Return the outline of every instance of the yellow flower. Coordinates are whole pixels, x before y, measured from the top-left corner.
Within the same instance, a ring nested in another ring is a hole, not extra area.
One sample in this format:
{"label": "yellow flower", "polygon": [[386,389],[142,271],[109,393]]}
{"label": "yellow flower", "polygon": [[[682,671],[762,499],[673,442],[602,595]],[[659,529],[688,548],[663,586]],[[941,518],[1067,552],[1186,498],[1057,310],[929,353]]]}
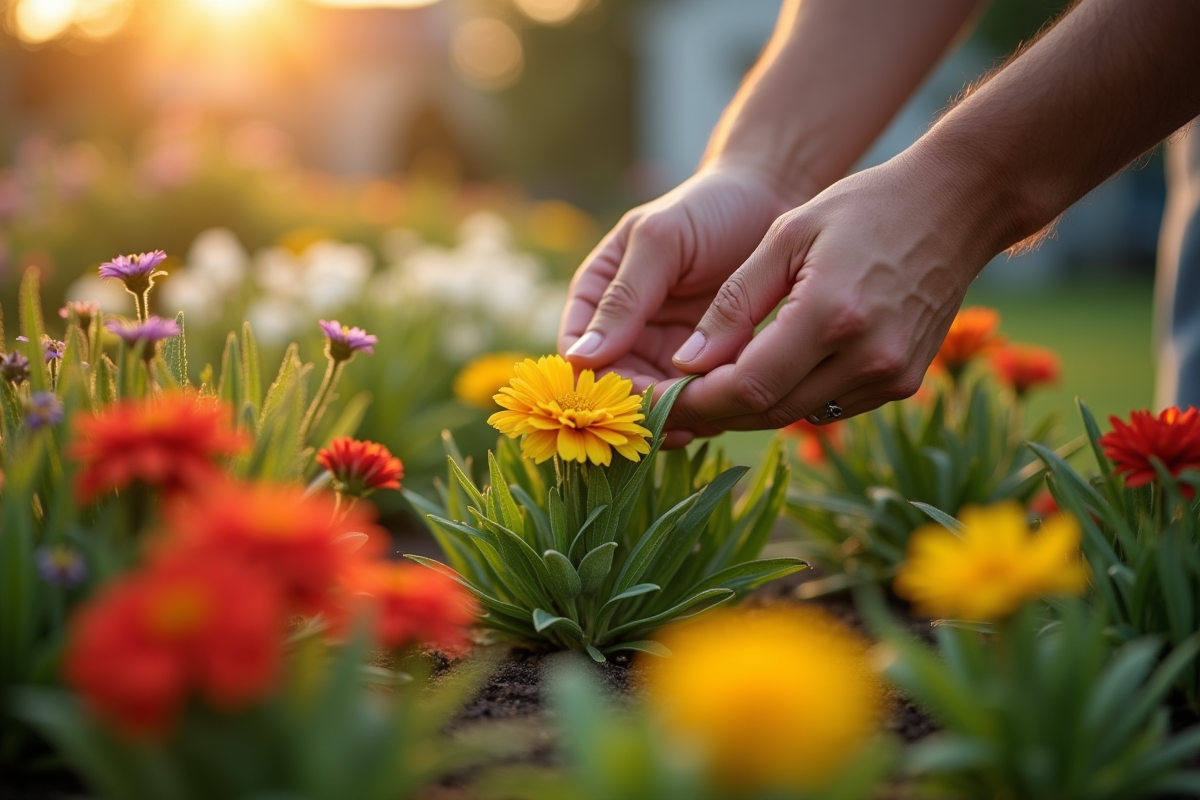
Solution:
{"label": "yellow flower", "polygon": [[493,399],[507,410],[491,415],[488,423],[512,439],[523,435],[522,453],[539,464],[558,454],[563,460],[609,465],[613,448],[625,458],[635,461],[650,451],[650,431],[638,424],[645,418],[640,412],[641,395],[631,395],[632,382],[611,373],[596,381],[592,370],[582,370],[576,382],[572,366],[558,355],[541,357],[537,362],[529,359],[515,365],[515,377]]}
{"label": "yellow flower", "polygon": [[515,364],[526,358],[523,354],[508,352],[483,354],[469,362],[459,373],[455,379],[453,389],[454,395],[467,404],[483,408],[494,408],[495,404],[493,396],[515,376]]}
{"label": "yellow flower", "polygon": [[1037,533],[1031,532],[1024,509],[1013,501],[982,508],[967,508],[960,518],[966,529],[960,536],[934,523],[920,528],[910,538],[907,560],[901,565],[893,586],[897,594],[911,601],[918,612],[934,617],[990,621],[1009,616],[1023,603],[1040,594],[1081,594],[1087,586],[1087,570],[1079,555],[1081,530],[1075,518],[1063,515],[1048,518]]}
{"label": "yellow flower", "polygon": [[810,608],[778,608],[755,612],[724,611],[706,615],[703,620],[668,629],[659,638],[672,652],[672,657],[647,663],[647,699],[676,743],[692,747],[703,760],[715,782],[729,789],[750,791],[817,787],[832,778],[873,734],[880,717],[882,687],[868,660],[868,643],[824,613]]}

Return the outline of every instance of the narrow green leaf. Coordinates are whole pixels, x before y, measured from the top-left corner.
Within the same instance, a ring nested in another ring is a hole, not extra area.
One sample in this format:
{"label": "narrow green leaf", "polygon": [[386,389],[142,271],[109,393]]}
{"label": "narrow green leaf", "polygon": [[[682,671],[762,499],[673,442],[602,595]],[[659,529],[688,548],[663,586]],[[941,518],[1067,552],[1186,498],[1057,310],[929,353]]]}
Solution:
{"label": "narrow green leaf", "polygon": [[586,644],[585,649],[589,656],[597,663],[605,663],[607,660],[605,656],[600,651],[590,644]]}
{"label": "narrow green leaf", "polygon": [[632,650],[642,652],[659,657],[668,658],[672,656],[671,651],[665,646],[658,642],[651,640],[641,640],[639,641],[627,642],[605,648],[606,652],[610,654],[615,652]]}
{"label": "narrow green leaf", "polygon": [[585,636],[581,627],[574,621],[565,617],[552,615],[540,608],[534,608],[532,614],[533,624],[536,631],[542,633],[551,630],[564,633],[581,642]]}
{"label": "narrow green leaf", "polygon": [[251,405],[254,409],[256,417],[261,408],[263,400],[261,370],[258,346],[249,322],[244,320],[242,330],[242,353],[243,375],[242,382],[245,394],[243,402]]}
{"label": "narrow green leaf", "polygon": [[607,542],[598,546],[586,554],[580,563],[578,571],[581,581],[581,594],[586,596],[596,593],[603,585],[606,578],[611,570],[614,552],[618,545],[614,542]]}
{"label": "narrow green leaf", "polygon": [[44,331],[41,302],[39,287],[40,273],[36,267],[30,267],[24,272],[20,285],[20,328],[27,341],[22,344],[24,353],[29,361],[29,382],[31,391],[45,391],[48,387],[48,376],[41,339]]}
{"label": "narrow green leaf", "polygon": [[935,521],[950,531],[961,536],[966,530],[963,524],[952,516],[929,504],[915,501],[909,501],[911,505],[919,509]]}
{"label": "narrow green leaf", "polygon": [[566,556],[555,550],[551,549],[544,552],[543,559],[550,578],[550,588],[559,599],[565,602],[572,600],[580,594],[582,587],[581,579],[574,566]]}
{"label": "narrow green leaf", "polygon": [[[175,321],[180,330],[180,335],[165,339],[162,345],[162,357],[176,384],[180,386],[190,385],[188,374],[186,346],[186,334],[184,313],[180,311],[176,316]],[[98,321],[94,324],[98,325]]]}
{"label": "narrow green leaf", "polygon": [[604,636],[605,640],[615,639],[631,631],[652,630],[669,622],[682,620],[697,615],[733,598],[734,594],[731,590],[718,588],[701,592],[664,611],[649,617],[628,622],[613,629]]}

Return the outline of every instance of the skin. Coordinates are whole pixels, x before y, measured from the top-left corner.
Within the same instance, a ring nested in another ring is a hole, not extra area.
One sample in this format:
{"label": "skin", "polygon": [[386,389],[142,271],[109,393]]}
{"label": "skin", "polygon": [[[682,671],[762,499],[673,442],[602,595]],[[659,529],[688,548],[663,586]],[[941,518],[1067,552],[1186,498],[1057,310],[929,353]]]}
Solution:
{"label": "skin", "polygon": [[[825,404],[835,399],[849,417],[915,393],[974,277],[994,255],[1038,233],[1077,199],[1200,112],[1200,83],[1193,66],[1200,6],[1192,0],[1082,0],[1041,38],[948,113],[910,148],[884,164],[840,180],[970,19],[973,6],[953,0],[927,0],[918,7],[881,0],[809,0],[785,4],[774,38],[715,132],[706,159],[695,176],[664,197],[631,211],[589,256],[576,275],[560,333],[560,349],[579,367],[617,370],[641,387],[691,373],[702,375],[684,390],[671,416],[675,444],[723,430],[776,428],[805,417],[825,423]],[[756,328],[777,308],[777,315],[755,335]]]}

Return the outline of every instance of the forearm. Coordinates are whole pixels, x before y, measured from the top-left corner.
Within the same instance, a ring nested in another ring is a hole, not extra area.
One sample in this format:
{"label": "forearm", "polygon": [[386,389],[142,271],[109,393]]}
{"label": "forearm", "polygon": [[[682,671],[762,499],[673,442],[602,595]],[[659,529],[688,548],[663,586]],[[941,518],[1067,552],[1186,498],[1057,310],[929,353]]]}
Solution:
{"label": "forearm", "polygon": [[1200,4],[1192,0],[1084,0],[1039,41],[946,116],[900,158],[909,162],[932,196],[942,197],[946,216],[954,215],[992,255],[1038,232],[1082,196],[1200,112],[1200,79],[1195,60],[1200,33]]}
{"label": "forearm", "polygon": [[770,178],[784,196],[802,202],[843,176],[865,151],[944,52],[980,3],[967,0],[922,0],[916,3],[884,0],[786,0],[770,44],[716,127],[704,161],[749,169]]}

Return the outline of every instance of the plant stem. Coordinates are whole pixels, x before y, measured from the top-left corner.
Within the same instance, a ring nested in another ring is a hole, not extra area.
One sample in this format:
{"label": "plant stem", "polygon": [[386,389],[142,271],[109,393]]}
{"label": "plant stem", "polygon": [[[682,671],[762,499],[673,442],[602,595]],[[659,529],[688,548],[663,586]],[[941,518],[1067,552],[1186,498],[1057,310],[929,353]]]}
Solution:
{"label": "plant stem", "polygon": [[307,442],[311,430],[318,424],[328,404],[330,395],[340,376],[343,362],[330,358],[327,363],[327,369],[317,393],[305,416],[300,429],[300,440],[302,444]]}

